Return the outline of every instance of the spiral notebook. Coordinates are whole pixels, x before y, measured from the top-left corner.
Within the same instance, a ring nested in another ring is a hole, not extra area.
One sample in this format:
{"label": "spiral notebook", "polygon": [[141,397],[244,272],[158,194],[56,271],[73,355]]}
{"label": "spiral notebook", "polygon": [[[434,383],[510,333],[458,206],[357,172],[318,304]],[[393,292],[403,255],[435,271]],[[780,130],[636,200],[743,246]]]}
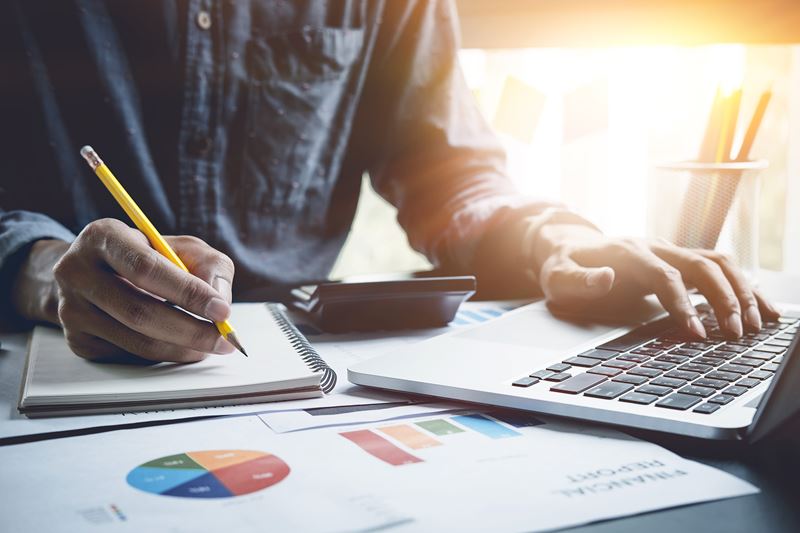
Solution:
{"label": "spiral notebook", "polygon": [[245,404],[317,397],[333,389],[337,377],[284,314],[282,307],[276,304],[234,304],[230,321],[236,325],[239,338],[247,346],[249,358],[237,353],[210,356],[201,362],[190,364],[163,363],[143,365],[93,363],[78,357],[71,352],[60,330],[54,328],[36,327],[31,335],[18,410],[29,417],[37,417],[129,412],[191,407]]}

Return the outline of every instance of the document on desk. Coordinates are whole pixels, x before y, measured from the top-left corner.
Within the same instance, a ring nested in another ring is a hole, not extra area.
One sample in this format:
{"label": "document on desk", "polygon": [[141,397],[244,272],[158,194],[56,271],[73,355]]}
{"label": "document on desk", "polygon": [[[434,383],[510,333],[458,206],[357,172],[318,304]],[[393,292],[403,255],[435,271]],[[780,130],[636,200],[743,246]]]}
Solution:
{"label": "document on desk", "polygon": [[[443,328],[373,333],[328,334],[317,331],[295,314],[289,313],[290,317],[307,337],[319,354],[340,377],[332,393],[320,398],[261,404],[193,408],[144,412],[29,420],[16,412],[16,396],[19,385],[13,385],[2,390],[3,397],[0,402],[0,441],[25,436],[74,431],[79,429],[109,427],[153,422],[207,417],[289,411],[315,408],[386,403],[407,401],[405,395],[370,389],[351,384],[346,379],[346,369],[349,365],[389,351],[403,345],[424,340],[461,326],[488,321],[526,302],[514,301],[510,302],[467,302],[462,305],[453,323]],[[13,353],[8,353],[8,358],[19,360],[20,370],[24,357],[24,342],[11,343]]]}
{"label": "document on desk", "polygon": [[[2,505],[0,521],[1,530],[52,531],[90,530],[92,524],[104,525],[104,530],[223,530],[232,532],[250,529],[321,531],[395,527],[395,531],[536,531],[572,526],[666,508],[756,493],[757,488],[724,472],[682,458],[662,448],[615,431],[540,420],[533,416],[458,412],[350,426],[275,434],[256,417],[231,418],[154,427],[0,448]],[[42,487],[47,488],[47,505],[41,505]]]}

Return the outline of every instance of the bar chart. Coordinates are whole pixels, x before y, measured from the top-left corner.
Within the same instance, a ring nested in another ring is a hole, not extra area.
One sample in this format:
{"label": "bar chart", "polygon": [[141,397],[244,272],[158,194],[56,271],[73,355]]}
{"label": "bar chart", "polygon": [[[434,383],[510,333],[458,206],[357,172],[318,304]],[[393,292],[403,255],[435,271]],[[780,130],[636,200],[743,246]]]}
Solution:
{"label": "bar chart", "polygon": [[339,434],[375,458],[394,467],[426,462],[418,452],[447,445],[460,434],[480,437],[491,440],[514,438],[523,435],[516,429],[524,427],[532,427],[543,423],[530,415],[515,415],[499,414],[495,416],[479,413],[461,414],[445,418],[438,418],[343,432]]}

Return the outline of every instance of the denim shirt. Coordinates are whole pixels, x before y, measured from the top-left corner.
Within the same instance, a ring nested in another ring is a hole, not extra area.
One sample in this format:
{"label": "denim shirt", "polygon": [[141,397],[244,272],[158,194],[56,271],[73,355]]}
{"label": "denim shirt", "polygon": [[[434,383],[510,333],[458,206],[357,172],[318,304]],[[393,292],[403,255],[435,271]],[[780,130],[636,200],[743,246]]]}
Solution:
{"label": "denim shirt", "polygon": [[235,295],[253,287],[325,278],[340,251],[354,216],[363,174],[367,172],[379,193],[399,208],[398,217],[412,245],[436,263],[468,271],[480,237],[499,220],[525,213],[539,213],[545,206],[518,195],[504,173],[504,155],[474,105],[457,66],[457,16],[449,1],[349,0],[323,2],[311,0],[187,0],[176,2],[129,0],[12,0],[0,25],[0,265],[8,267],[14,254],[43,237],[70,240],[89,222],[102,217],[127,218],[79,156],[80,146],[91,143],[163,234],[192,234],[232,257],[236,265]]}

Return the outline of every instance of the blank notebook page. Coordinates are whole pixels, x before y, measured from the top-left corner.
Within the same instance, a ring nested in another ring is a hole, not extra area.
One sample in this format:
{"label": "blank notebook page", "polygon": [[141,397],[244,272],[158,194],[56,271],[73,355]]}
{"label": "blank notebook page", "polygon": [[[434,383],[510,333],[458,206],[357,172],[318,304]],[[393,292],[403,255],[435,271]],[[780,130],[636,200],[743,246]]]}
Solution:
{"label": "blank notebook page", "polygon": [[122,395],[127,400],[149,399],[153,400],[212,396],[231,392],[246,393],[275,391],[319,386],[320,374],[312,372],[294,348],[265,304],[234,304],[230,321],[237,330],[237,336],[248,351],[249,358],[238,352],[224,355],[211,355],[201,362],[190,364],[161,363],[151,366],[139,366],[93,363],[72,354],[60,330],[41,327],[35,329],[31,341],[30,358],[25,391],[31,405],[67,400],[71,403],[89,403],[120,400]]}

